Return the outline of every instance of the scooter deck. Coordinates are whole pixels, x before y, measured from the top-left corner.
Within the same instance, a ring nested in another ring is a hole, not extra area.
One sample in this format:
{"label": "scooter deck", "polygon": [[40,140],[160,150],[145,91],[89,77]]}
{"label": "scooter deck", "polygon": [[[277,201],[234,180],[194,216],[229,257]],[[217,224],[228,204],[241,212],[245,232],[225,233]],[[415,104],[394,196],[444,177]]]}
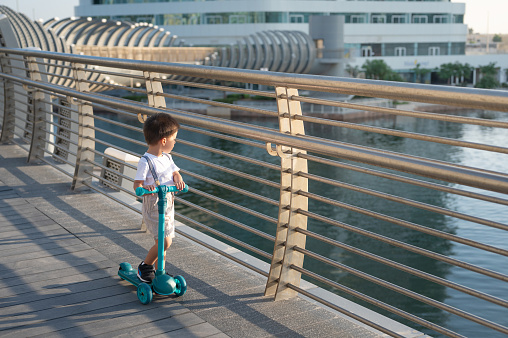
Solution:
{"label": "scooter deck", "polygon": [[[118,271],[118,275],[123,279],[129,282],[135,286],[137,287],[140,284],[145,282],[141,281],[137,275],[137,271],[135,270],[131,270],[127,271],[119,269],[121,270]],[[149,284],[150,286],[150,283],[146,283]]]}

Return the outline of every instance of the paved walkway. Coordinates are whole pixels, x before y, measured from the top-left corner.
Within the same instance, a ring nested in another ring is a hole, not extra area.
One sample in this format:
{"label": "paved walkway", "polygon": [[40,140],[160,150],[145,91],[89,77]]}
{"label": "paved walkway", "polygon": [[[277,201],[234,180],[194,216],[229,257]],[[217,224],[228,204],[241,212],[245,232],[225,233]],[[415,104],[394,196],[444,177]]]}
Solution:
{"label": "paved walkway", "polygon": [[180,298],[156,296],[150,305],[143,305],[138,301],[134,287],[117,276],[118,264],[126,260],[136,267],[152,243],[152,239],[140,229],[141,216],[101,195],[90,191],[78,193],[70,191],[70,178],[47,165],[26,163],[27,153],[17,145],[0,145],[0,337],[64,336],[68,337],[110,336],[238,337],[378,337],[376,333],[302,298],[276,302],[263,296],[264,279],[181,237],[176,237],[168,254],[167,271],[185,276],[189,286],[186,294]]}

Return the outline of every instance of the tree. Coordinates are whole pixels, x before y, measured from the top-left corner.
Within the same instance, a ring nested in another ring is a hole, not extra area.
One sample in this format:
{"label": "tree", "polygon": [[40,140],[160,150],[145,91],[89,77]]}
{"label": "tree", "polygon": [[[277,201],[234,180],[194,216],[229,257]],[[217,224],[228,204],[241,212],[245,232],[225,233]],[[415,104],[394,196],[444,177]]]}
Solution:
{"label": "tree", "polygon": [[421,68],[420,63],[418,63],[415,68],[412,69],[415,75],[415,82],[423,83],[425,75],[432,72],[432,69],[425,68]]}
{"label": "tree", "polygon": [[403,81],[403,79],[400,75],[395,72],[386,64],[384,60],[367,60],[361,67],[364,72],[367,79],[383,80],[390,81]]}
{"label": "tree", "polygon": [[346,71],[351,77],[355,78],[357,77],[360,70],[358,66],[356,66],[352,67],[349,63],[347,66],[346,64]]}
{"label": "tree", "polygon": [[492,62],[485,66],[482,66],[478,69],[480,69],[481,78],[480,79],[477,83],[475,87],[480,88],[491,89],[499,87],[499,83],[496,78],[498,70],[497,69],[495,65],[497,63],[493,62]]}
{"label": "tree", "polygon": [[467,63],[463,64],[458,64],[461,65],[457,67],[458,69],[458,74],[457,74],[460,78],[460,83],[463,84],[469,80],[471,79],[472,72],[474,69],[474,67],[473,67]]}
{"label": "tree", "polygon": [[442,64],[437,71],[438,71],[438,76],[442,79],[446,79],[448,84],[454,84],[463,83],[470,79],[473,68],[468,63],[464,64],[457,62],[454,63],[450,63]]}
{"label": "tree", "polygon": [[492,41],[495,42],[502,42],[502,38],[499,34],[495,34],[493,37]]}
{"label": "tree", "polygon": [[453,63],[451,63],[441,64],[438,70],[438,77],[444,80],[446,79],[448,84],[451,84],[452,78],[452,77],[455,73],[455,68]]}

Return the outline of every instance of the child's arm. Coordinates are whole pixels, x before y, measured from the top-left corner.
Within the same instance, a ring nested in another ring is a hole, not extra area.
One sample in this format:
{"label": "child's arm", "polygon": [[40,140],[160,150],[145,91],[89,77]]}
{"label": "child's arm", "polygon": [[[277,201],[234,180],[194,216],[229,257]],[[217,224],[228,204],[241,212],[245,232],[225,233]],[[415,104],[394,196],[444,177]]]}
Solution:
{"label": "child's arm", "polygon": [[182,177],[179,172],[180,171],[177,171],[173,172],[173,180],[175,184],[175,185],[178,189],[179,190],[183,190],[185,187],[185,182],[184,182]]}

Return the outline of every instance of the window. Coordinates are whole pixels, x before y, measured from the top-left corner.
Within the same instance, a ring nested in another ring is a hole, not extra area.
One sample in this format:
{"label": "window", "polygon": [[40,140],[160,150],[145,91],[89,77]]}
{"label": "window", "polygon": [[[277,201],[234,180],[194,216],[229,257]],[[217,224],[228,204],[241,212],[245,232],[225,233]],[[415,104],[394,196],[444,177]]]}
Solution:
{"label": "window", "polygon": [[365,16],[363,15],[351,15],[350,20],[351,23],[365,23]]}
{"label": "window", "polygon": [[222,24],[222,17],[218,15],[206,15],[205,20],[206,24]]}
{"label": "window", "polygon": [[247,23],[247,16],[245,15],[230,15],[229,19],[229,23],[236,24],[240,24]]}
{"label": "window", "polygon": [[440,47],[429,47],[428,52],[429,55],[434,55],[432,56],[440,55]]}
{"label": "window", "polygon": [[448,17],[445,15],[435,15],[433,18],[433,22],[436,23],[447,23],[448,21]]}
{"label": "window", "polygon": [[392,15],[391,20],[392,23],[405,23],[406,21],[406,16],[404,15]]}
{"label": "window", "polygon": [[295,14],[291,14],[290,17],[290,23],[304,23],[304,15]]}
{"label": "window", "polygon": [[374,23],[386,23],[386,15],[372,15],[371,18],[371,22]]}
{"label": "window", "polygon": [[424,24],[428,22],[428,17],[425,15],[414,15],[413,18],[413,23],[422,24]]}
{"label": "window", "polygon": [[406,56],[406,48],[404,47],[396,47],[395,50],[395,56]]}
{"label": "window", "polygon": [[362,57],[369,57],[374,56],[374,54],[371,46],[363,46],[361,47]]}

